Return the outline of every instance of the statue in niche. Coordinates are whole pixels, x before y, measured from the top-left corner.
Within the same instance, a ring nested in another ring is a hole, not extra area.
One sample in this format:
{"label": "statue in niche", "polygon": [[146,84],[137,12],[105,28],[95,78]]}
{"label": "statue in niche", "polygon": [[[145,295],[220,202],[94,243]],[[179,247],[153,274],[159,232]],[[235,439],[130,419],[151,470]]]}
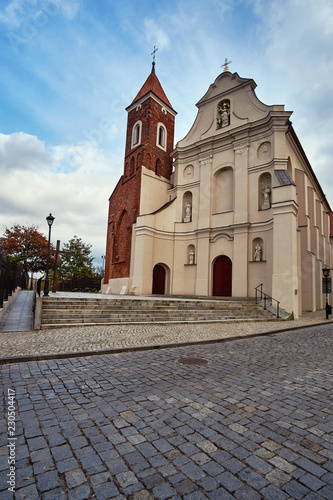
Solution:
{"label": "statue in niche", "polygon": [[262,206],[262,210],[269,209],[271,205],[270,202],[270,196],[271,190],[269,186],[267,184],[262,190],[264,198],[264,201]]}
{"label": "statue in niche", "polygon": [[184,222],[191,222],[192,210],[192,206],[190,201],[188,201],[187,203],[186,201],[185,212]]}
{"label": "statue in niche", "polygon": [[261,261],[262,257],[262,249],[260,245],[258,243],[255,247],[254,258],[254,260],[258,262],[259,261]]}
{"label": "statue in niche", "polygon": [[189,265],[193,265],[194,263],[194,261],[195,253],[193,249],[191,249],[189,253],[188,263]]}
{"label": "statue in niche", "polygon": [[230,124],[230,106],[229,102],[225,101],[222,101],[218,106],[218,110],[219,116],[217,119],[217,123],[220,128],[227,126]]}

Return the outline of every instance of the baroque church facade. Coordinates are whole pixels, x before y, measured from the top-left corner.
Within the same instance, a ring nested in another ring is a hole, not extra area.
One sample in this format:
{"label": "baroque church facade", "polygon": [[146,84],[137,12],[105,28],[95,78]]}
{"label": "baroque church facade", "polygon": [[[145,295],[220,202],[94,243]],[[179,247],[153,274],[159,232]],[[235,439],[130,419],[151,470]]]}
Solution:
{"label": "baroque church facade", "polygon": [[152,72],[127,110],[128,116],[124,171],[109,200],[109,209],[105,271],[102,292],[114,294],[194,296],[205,297],[254,297],[256,286],[261,285],[264,292],[280,301],[282,308],[298,317],[303,312],[324,308],[324,298],[321,287],[323,266],[332,267],[332,250],[330,225],[331,209],[290,121],[291,112],[285,110],[283,105],[266,106],[256,97],[254,81],[227,70],[220,74],[197,104],[197,116],[188,134],[174,146],[174,124],[176,115],[156,75],[154,62]]}

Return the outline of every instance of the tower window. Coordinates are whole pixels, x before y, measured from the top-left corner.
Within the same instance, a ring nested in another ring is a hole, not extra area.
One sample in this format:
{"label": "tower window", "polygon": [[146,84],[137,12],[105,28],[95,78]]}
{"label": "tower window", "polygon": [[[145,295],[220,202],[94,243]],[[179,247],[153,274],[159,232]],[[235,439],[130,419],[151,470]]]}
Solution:
{"label": "tower window", "polygon": [[163,149],[164,150],[166,150],[167,136],[167,131],[165,126],[161,123],[159,123],[157,127],[157,146]]}
{"label": "tower window", "polygon": [[133,127],[132,132],[131,148],[133,148],[141,144],[141,137],[142,127],[142,123],[143,122],[139,121],[135,123]]}

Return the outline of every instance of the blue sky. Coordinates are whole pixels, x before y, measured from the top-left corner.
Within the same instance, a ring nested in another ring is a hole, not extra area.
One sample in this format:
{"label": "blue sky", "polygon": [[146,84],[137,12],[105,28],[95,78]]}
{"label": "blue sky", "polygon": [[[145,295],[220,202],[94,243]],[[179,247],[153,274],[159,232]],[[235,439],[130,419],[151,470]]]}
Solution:
{"label": "blue sky", "polygon": [[329,201],[333,205],[332,157],[333,153],[333,0],[155,0],[2,0],[0,6],[0,60],[2,71],[0,86],[0,232],[14,223],[38,225],[41,232],[48,233],[45,218],[50,211],[56,217],[52,231],[52,240],[66,242],[75,234],[91,245],[98,265],[105,250],[108,199],[122,172],[126,122],[126,109],[150,73],[153,47],[157,45],[156,72],[171,103],[178,114],[176,120],[176,142],[186,135],[196,116],[196,104],[221,71],[225,57],[232,61],[230,70],[245,78],[253,78],[257,84],[256,95],[266,104],[284,104],[286,110],[293,110],[292,122],[307,155]]}

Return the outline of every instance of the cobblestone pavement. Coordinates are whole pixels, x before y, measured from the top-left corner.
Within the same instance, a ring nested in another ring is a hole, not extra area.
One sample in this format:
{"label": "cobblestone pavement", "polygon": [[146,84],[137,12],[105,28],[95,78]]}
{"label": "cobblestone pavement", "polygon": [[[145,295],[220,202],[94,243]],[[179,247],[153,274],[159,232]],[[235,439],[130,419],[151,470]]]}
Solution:
{"label": "cobblestone pavement", "polygon": [[290,328],[326,322],[324,310],[312,313],[306,313],[300,318],[294,321],[267,321],[191,324],[179,324],[167,325],[157,324],[125,325],[107,325],[85,326],[18,332],[0,332],[0,359],[13,357],[28,356],[38,356],[69,353],[85,353],[106,350],[176,344],[190,342],[198,342],[250,335]]}
{"label": "cobblestone pavement", "polygon": [[[333,488],[332,325],[327,325],[274,335],[211,345],[201,345],[155,350],[6,364],[1,366],[4,410],[16,411],[16,428],[13,432],[11,413],[7,413],[1,425],[0,498],[5,500],[14,498],[5,481],[11,480],[16,487],[15,499],[137,499],[242,499],[246,500],[333,499]],[[199,364],[183,364],[184,358],[191,362],[196,357]],[[8,438],[10,431],[14,433],[15,440]],[[14,460],[11,471],[7,460]]]}

